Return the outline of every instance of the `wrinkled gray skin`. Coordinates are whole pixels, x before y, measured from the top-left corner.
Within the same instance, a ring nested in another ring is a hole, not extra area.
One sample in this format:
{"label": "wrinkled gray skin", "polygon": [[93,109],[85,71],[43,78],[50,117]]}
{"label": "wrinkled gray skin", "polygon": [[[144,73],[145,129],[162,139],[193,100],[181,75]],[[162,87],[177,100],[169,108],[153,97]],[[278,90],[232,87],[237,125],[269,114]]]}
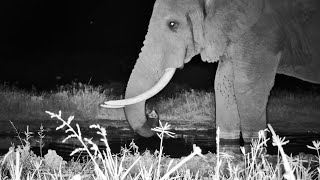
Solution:
{"label": "wrinkled gray skin", "polygon": [[[266,127],[266,106],[270,91],[273,86],[276,73],[284,74],[315,83],[320,83],[320,25],[319,0],[176,0],[156,0],[144,45],[128,82],[125,98],[129,98],[140,94],[151,88],[159,79],[167,68],[180,68],[194,56],[200,53],[203,61],[212,62],[219,61],[215,79],[216,107],[216,125],[220,127],[221,132],[220,137],[226,139],[238,139],[241,131],[244,139],[257,137],[258,131]],[[133,129],[142,136],[148,137],[154,134],[150,129],[157,122],[147,121],[145,114],[145,102],[136,104],[125,107],[125,112],[128,120]]]}

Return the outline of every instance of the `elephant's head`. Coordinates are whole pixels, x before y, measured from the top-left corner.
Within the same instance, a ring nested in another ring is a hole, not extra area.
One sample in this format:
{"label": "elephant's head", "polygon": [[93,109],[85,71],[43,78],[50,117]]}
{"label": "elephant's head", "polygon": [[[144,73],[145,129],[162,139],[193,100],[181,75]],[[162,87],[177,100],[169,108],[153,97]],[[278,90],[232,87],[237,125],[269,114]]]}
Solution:
{"label": "elephant's head", "polygon": [[102,107],[121,107],[125,105],[125,110],[126,116],[132,128],[141,135],[147,137],[151,136],[155,133],[149,129],[156,124],[148,121],[145,115],[145,100],[159,92],[170,80],[173,75],[176,68],[182,68],[185,63],[189,62],[194,55],[201,53],[202,59],[209,62],[217,61],[221,55],[223,55],[229,43],[235,40],[255,21],[244,17],[253,16],[252,12],[248,13],[246,7],[254,5],[239,0],[235,5],[229,0],[157,0],[155,3],[147,34],[145,38],[144,45],[132,72],[128,83],[125,96],[126,100],[114,102],[108,102]]}

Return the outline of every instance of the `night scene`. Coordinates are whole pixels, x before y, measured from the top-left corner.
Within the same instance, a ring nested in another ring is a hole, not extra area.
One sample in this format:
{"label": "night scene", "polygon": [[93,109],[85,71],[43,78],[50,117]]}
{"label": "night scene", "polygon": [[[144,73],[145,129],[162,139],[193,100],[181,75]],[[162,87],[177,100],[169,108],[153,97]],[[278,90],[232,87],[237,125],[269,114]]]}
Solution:
{"label": "night scene", "polygon": [[0,2],[0,175],[0,180],[85,179],[140,179],[145,180],[182,179],[320,179],[320,0],[183,0],[89,1],[64,1],[16,0]]}

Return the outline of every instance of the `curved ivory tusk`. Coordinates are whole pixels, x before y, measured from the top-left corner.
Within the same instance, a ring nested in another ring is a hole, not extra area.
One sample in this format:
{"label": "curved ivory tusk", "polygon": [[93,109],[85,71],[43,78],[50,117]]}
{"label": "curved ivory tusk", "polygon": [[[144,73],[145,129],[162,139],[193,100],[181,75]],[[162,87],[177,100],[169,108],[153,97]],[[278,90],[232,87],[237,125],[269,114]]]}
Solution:
{"label": "curved ivory tusk", "polygon": [[107,101],[100,105],[101,107],[108,108],[121,108],[127,105],[135,104],[148,99],[155,95],[163,89],[169,82],[173,76],[175,72],[176,68],[167,68],[165,71],[165,72],[158,82],[150,89],[144,93],[134,97],[128,99],[118,100]]}

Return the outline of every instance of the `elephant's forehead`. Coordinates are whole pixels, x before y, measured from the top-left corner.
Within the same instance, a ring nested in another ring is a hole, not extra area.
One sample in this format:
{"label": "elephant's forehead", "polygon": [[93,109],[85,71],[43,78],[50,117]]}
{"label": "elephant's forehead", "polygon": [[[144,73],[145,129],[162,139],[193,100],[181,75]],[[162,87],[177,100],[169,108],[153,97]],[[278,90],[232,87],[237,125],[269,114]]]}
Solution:
{"label": "elephant's forehead", "polygon": [[154,7],[154,12],[156,12],[165,16],[166,15],[171,14],[184,15],[193,8],[198,5],[198,1],[196,0],[157,0]]}

